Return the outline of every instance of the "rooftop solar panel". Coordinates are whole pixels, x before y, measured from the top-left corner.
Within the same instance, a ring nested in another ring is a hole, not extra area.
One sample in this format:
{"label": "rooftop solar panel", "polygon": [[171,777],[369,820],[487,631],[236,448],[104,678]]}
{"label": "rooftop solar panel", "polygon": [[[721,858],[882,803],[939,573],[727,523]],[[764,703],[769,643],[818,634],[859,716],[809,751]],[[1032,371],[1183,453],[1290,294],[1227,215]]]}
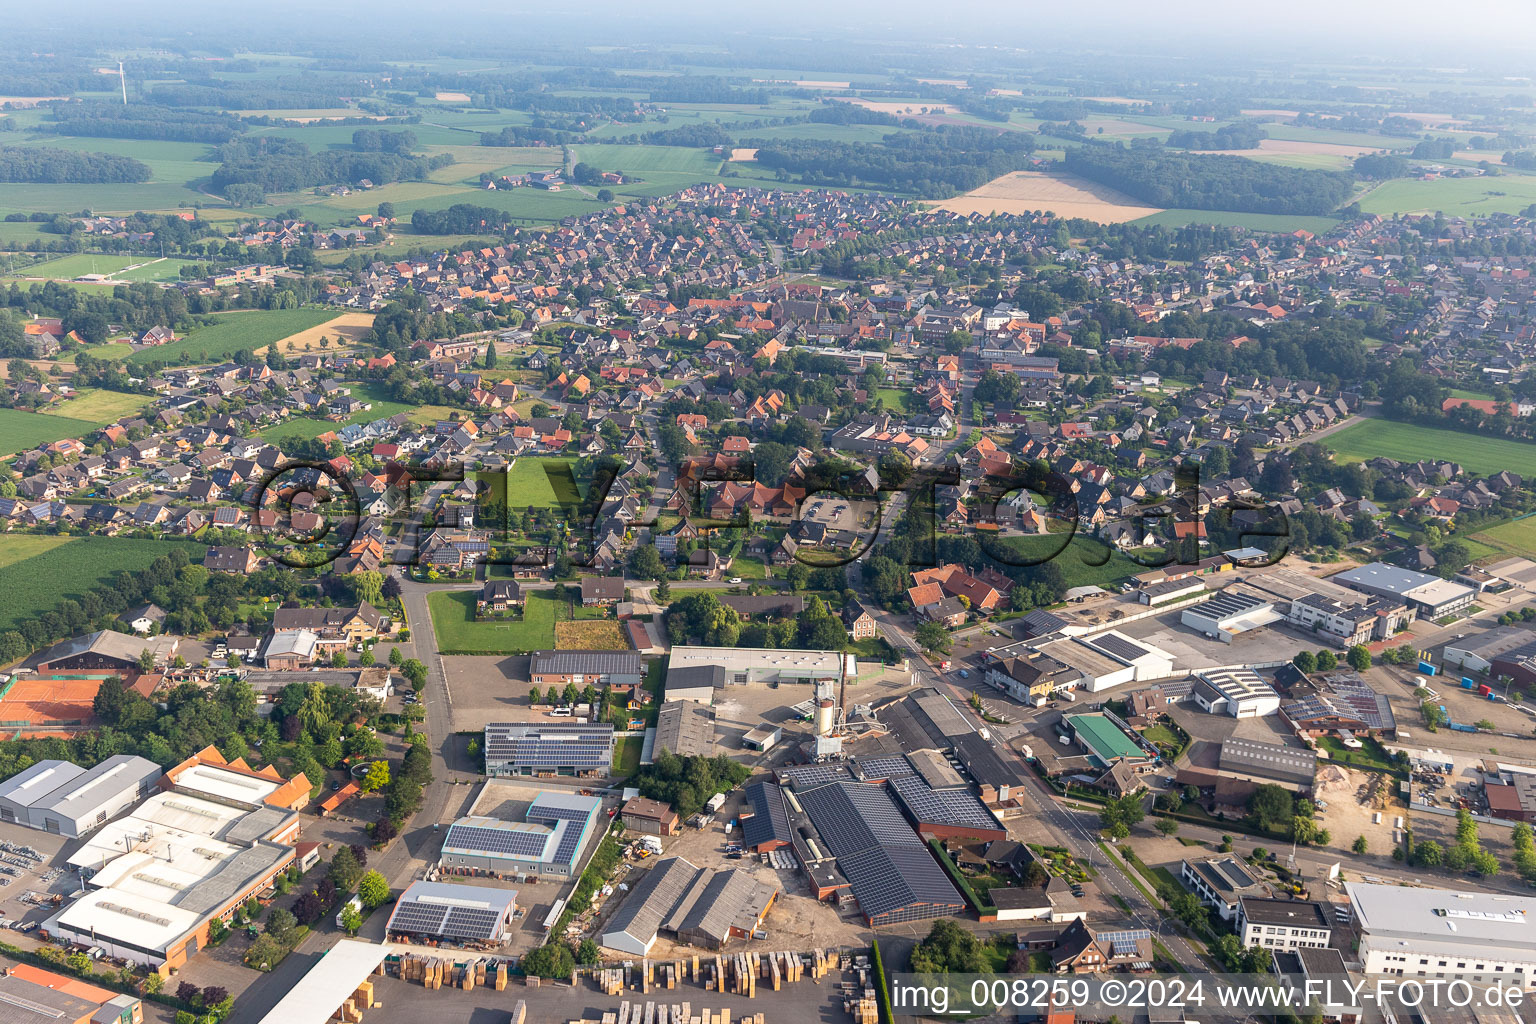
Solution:
{"label": "rooftop solar panel", "polygon": [[1110,944],[1114,956],[1126,956],[1135,955],[1139,949],[1139,941],[1151,940],[1151,932],[1147,929],[1129,929],[1120,931],[1102,932],[1097,936],[1100,941]]}
{"label": "rooftop solar panel", "polygon": [[890,784],[902,802],[919,822],[927,824],[960,826],[992,831],[1002,830],[1001,824],[973,794],[964,790],[933,790],[921,778],[911,776],[891,780]]}

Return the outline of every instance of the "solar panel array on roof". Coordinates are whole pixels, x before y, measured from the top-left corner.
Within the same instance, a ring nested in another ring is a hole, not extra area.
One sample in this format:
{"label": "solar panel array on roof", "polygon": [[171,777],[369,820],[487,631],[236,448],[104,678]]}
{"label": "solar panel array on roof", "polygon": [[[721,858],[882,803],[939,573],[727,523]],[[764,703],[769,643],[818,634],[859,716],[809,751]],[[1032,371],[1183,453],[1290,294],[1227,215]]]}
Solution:
{"label": "solar panel array on roof", "polygon": [[543,859],[551,834],[546,828],[540,827],[532,830],[518,829],[513,825],[498,827],[456,824],[450,826],[445,842],[445,849],[464,850],[505,855],[528,859]]}
{"label": "solar panel array on roof", "polygon": [[882,784],[838,782],[798,793],[798,798],[826,851],[836,858],[839,871],[848,879],[852,892],[866,918],[873,924],[926,919],[955,913],[965,904]]}
{"label": "solar panel array on roof", "polygon": [[1148,654],[1148,649],[1126,637],[1114,632],[1110,632],[1082,641],[1090,646],[1116,659],[1131,662]]}
{"label": "solar panel array on roof", "polygon": [[840,764],[806,764],[785,767],[779,771],[780,777],[787,781],[797,790],[826,784],[851,778],[848,768]]}
{"label": "solar panel array on roof", "polygon": [[788,845],[792,842],[792,834],[782,792],[778,786],[766,781],[759,781],[745,788],[745,796],[753,811],[752,815],[742,819],[743,840],[747,846],[755,848],[765,843],[778,842]]}
{"label": "solar panel array on roof", "polygon": [[879,845],[923,845],[890,797],[879,784],[835,783],[800,793],[799,799],[828,850],[836,858]]}
{"label": "solar panel array on roof", "polygon": [[992,832],[1003,832],[1003,826],[970,791],[955,789],[935,790],[919,777],[909,776],[890,780],[890,785],[910,813],[920,822],[924,824],[971,828]]}
{"label": "solar panel array on roof", "polygon": [[889,923],[948,915],[960,911],[965,906],[958,893],[928,852],[920,846],[897,846],[891,848],[873,847],[861,852],[838,858],[838,866],[848,879],[860,909],[872,922]]}
{"label": "solar panel array on roof", "polygon": [[390,917],[386,930],[390,934],[406,933],[459,941],[498,941],[504,938],[504,926],[514,907],[516,893],[510,890],[484,889],[446,883],[419,882],[413,884],[401,897]]}
{"label": "solar panel array on roof", "polygon": [[1221,619],[1240,614],[1268,603],[1255,596],[1244,592],[1228,590],[1218,592],[1197,609],[1202,616],[1214,619]]}
{"label": "solar panel array on roof", "polygon": [[914,775],[914,769],[904,755],[863,758],[857,762],[860,776],[867,781],[878,781]]}
{"label": "solar panel array on roof", "polygon": [[614,735],[612,725],[607,723],[569,723],[547,724],[494,723],[486,726],[484,747],[488,770],[525,769],[532,771],[555,771],[561,769],[584,771],[601,771],[611,767]]}
{"label": "solar panel array on roof", "polygon": [[1139,942],[1151,940],[1151,932],[1147,929],[1130,929],[1126,930],[1098,933],[1097,937],[1100,942],[1110,944],[1113,956],[1134,956],[1139,950]]}

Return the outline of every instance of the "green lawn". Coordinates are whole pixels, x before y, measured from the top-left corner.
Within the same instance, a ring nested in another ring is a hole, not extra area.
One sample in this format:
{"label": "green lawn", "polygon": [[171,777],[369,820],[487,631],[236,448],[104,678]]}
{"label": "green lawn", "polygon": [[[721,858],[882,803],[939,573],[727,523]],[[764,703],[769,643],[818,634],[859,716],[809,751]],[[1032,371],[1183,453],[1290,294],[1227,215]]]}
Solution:
{"label": "green lawn", "polygon": [[[1068,588],[1093,585],[1104,586],[1124,580],[1134,575],[1148,571],[1150,567],[1139,564],[1117,551],[1112,551],[1105,562],[1105,552],[1111,550],[1101,543],[1079,536],[1072,539],[1053,559],[1061,568]],[[994,539],[984,542],[984,550],[1010,549],[1030,561],[1047,558],[1063,544],[1059,536],[1031,536]],[[1103,561],[1102,565],[1091,564]]]}
{"label": "green lawn", "polygon": [[211,362],[231,357],[236,351],[262,349],[284,338],[327,322],[337,316],[335,309],[264,310],[221,314],[210,325],[199,328],[169,344],[142,350],[129,359],[131,363],[155,360],[176,364],[184,356],[194,362]]}
{"label": "green lawn", "polygon": [[536,591],[529,594],[521,620],[499,622],[474,620],[476,591],[438,591],[429,595],[428,601],[438,648],[443,652],[507,654],[555,648],[554,625],[558,618],[566,618],[566,609],[547,591]]}
{"label": "green lawn", "polygon": [[62,417],[94,423],[101,427],[140,412],[155,400],[153,396],[98,389],[82,389],[74,397],[51,406],[45,411],[45,415]]}
{"label": "green lawn", "polygon": [[84,438],[99,428],[97,423],[58,415],[43,415],[12,409],[0,408],[0,457],[6,457],[50,442],[68,438]]}
{"label": "green lawn", "polygon": [[1323,439],[1321,443],[1335,451],[1343,462],[1355,462],[1383,456],[1410,462],[1433,456],[1452,459],[1476,474],[1490,474],[1504,469],[1524,475],[1536,474],[1536,443],[1532,443],[1379,419],[1371,419],[1344,429]]}
{"label": "green lawn", "polygon": [[636,736],[625,736],[616,738],[612,764],[613,775],[628,775],[639,769],[644,737]]}
{"label": "green lawn", "polygon": [[[515,460],[506,473],[507,503],[510,508],[546,508],[571,507],[579,504],[580,498],[574,487],[574,479],[559,477],[559,466],[573,467],[575,460],[562,458],[548,458],[523,456]],[[545,467],[549,467],[558,475],[551,477]]]}
{"label": "green lawn", "polygon": [[1501,551],[1536,558],[1536,516],[1506,522],[1478,532],[1463,540],[1471,540]]}
{"label": "green lawn", "polygon": [[[39,545],[36,554],[13,561],[0,560],[0,629],[10,628],[23,619],[34,617],[53,608],[64,598],[77,598],[97,584],[108,581],[119,571],[139,571],[149,566],[157,558],[181,546],[194,561],[200,561],[206,547],[194,541],[98,537],[63,538],[63,543],[45,547]],[[15,541],[32,541],[39,538],[8,537],[4,543],[6,550]]]}

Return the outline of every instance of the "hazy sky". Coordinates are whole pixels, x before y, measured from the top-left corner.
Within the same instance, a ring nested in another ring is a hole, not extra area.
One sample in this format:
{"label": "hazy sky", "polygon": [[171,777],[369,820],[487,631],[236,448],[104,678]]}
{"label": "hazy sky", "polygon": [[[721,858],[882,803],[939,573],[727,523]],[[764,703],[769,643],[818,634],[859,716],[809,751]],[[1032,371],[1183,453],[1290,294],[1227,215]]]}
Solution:
{"label": "hazy sky", "polygon": [[1032,48],[1081,47],[1087,51],[1160,45],[1183,52],[1225,42],[1232,49],[1293,52],[1313,44],[1332,52],[1383,53],[1408,44],[1421,51],[1439,48],[1473,56],[1480,52],[1536,51],[1536,0],[1290,0],[1274,5],[1242,4],[1225,0],[942,0],[938,3],[913,0],[646,0],[642,3],[607,0],[563,0],[555,5],[479,0],[450,4],[400,0],[371,0],[366,6],[326,5],[309,0],[277,0],[256,5],[232,0],[62,0],[47,4],[10,4],[6,20],[35,32],[90,37],[121,25],[188,40],[208,33],[230,46],[253,28],[285,28],[301,46],[307,24],[315,35],[346,34],[359,41],[382,29],[396,33],[395,44],[408,43],[413,32],[438,38],[460,32],[482,45],[503,37],[510,55],[530,58],[524,33],[559,32],[566,43],[619,42],[671,37],[695,41],[749,35],[816,38],[834,30],[894,42],[907,39]]}

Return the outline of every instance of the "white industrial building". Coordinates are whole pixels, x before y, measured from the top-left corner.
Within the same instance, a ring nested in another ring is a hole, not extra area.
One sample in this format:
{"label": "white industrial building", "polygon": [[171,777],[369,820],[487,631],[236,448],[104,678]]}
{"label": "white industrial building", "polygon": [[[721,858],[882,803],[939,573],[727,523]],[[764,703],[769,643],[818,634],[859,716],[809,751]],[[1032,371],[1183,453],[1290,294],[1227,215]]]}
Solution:
{"label": "white industrial building", "polygon": [[1252,629],[1267,625],[1283,618],[1276,610],[1272,602],[1242,591],[1228,590],[1217,593],[1208,600],[1184,610],[1181,616],[1182,624],[1222,643],[1231,643],[1235,636]]}
{"label": "white industrial building", "polygon": [[1279,694],[1250,668],[1237,668],[1205,671],[1198,673],[1192,688],[1192,696],[1199,707],[1206,712],[1240,718],[1262,717],[1277,712],[1280,705]]}
{"label": "white industrial building", "polygon": [[120,753],[89,769],[61,760],[46,760],[38,762],[0,784],[0,821],[15,823],[75,839],[88,834],[133,806],[154,791],[163,771],[157,764],[141,757]]}
{"label": "white industrial building", "polygon": [[1470,634],[1447,643],[1443,649],[1442,660],[1449,665],[1455,665],[1469,673],[1485,673],[1491,670],[1493,661],[1500,656],[1536,640],[1536,631],[1520,625],[1509,625]]}
{"label": "white industrial building", "polygon": [[1401,599],[1422,618],[1435,619],[1460,612],[1470,606],[1477,592],[1473,588],[1425,573],[1376,562],[1338,573],[1331,580],[1363,593]]}
{"label": "white industrial building", "polygon": [[1041,644],[1037,649],[1080,675],[1080,687],[1090,692],[1096,692],[1131,682],[1142,682],[1168,678],[1173,675],[1173,656],[1167,652],[1115,630],[1109,630],[1091,636],[1067,637]]}
{"label": "white industrial building", "polygon": [[1497,982],[1530,987],[1536,984],[1536,898],[1416,887],[1349,882],[1343,883],[1362,933],[1357,953],[1366,975],[1379,974],[1457,978],[1473,982]]}
{"label": "white industrial building", "polygon": [[764,683],[839,683],[858,675],[856,656],[837,651],[815,650],[702,647],[685,645],[672,647],[664,689],[666,700],[690,700],[707,704],[713,701],[715,690],[730,686]]}

